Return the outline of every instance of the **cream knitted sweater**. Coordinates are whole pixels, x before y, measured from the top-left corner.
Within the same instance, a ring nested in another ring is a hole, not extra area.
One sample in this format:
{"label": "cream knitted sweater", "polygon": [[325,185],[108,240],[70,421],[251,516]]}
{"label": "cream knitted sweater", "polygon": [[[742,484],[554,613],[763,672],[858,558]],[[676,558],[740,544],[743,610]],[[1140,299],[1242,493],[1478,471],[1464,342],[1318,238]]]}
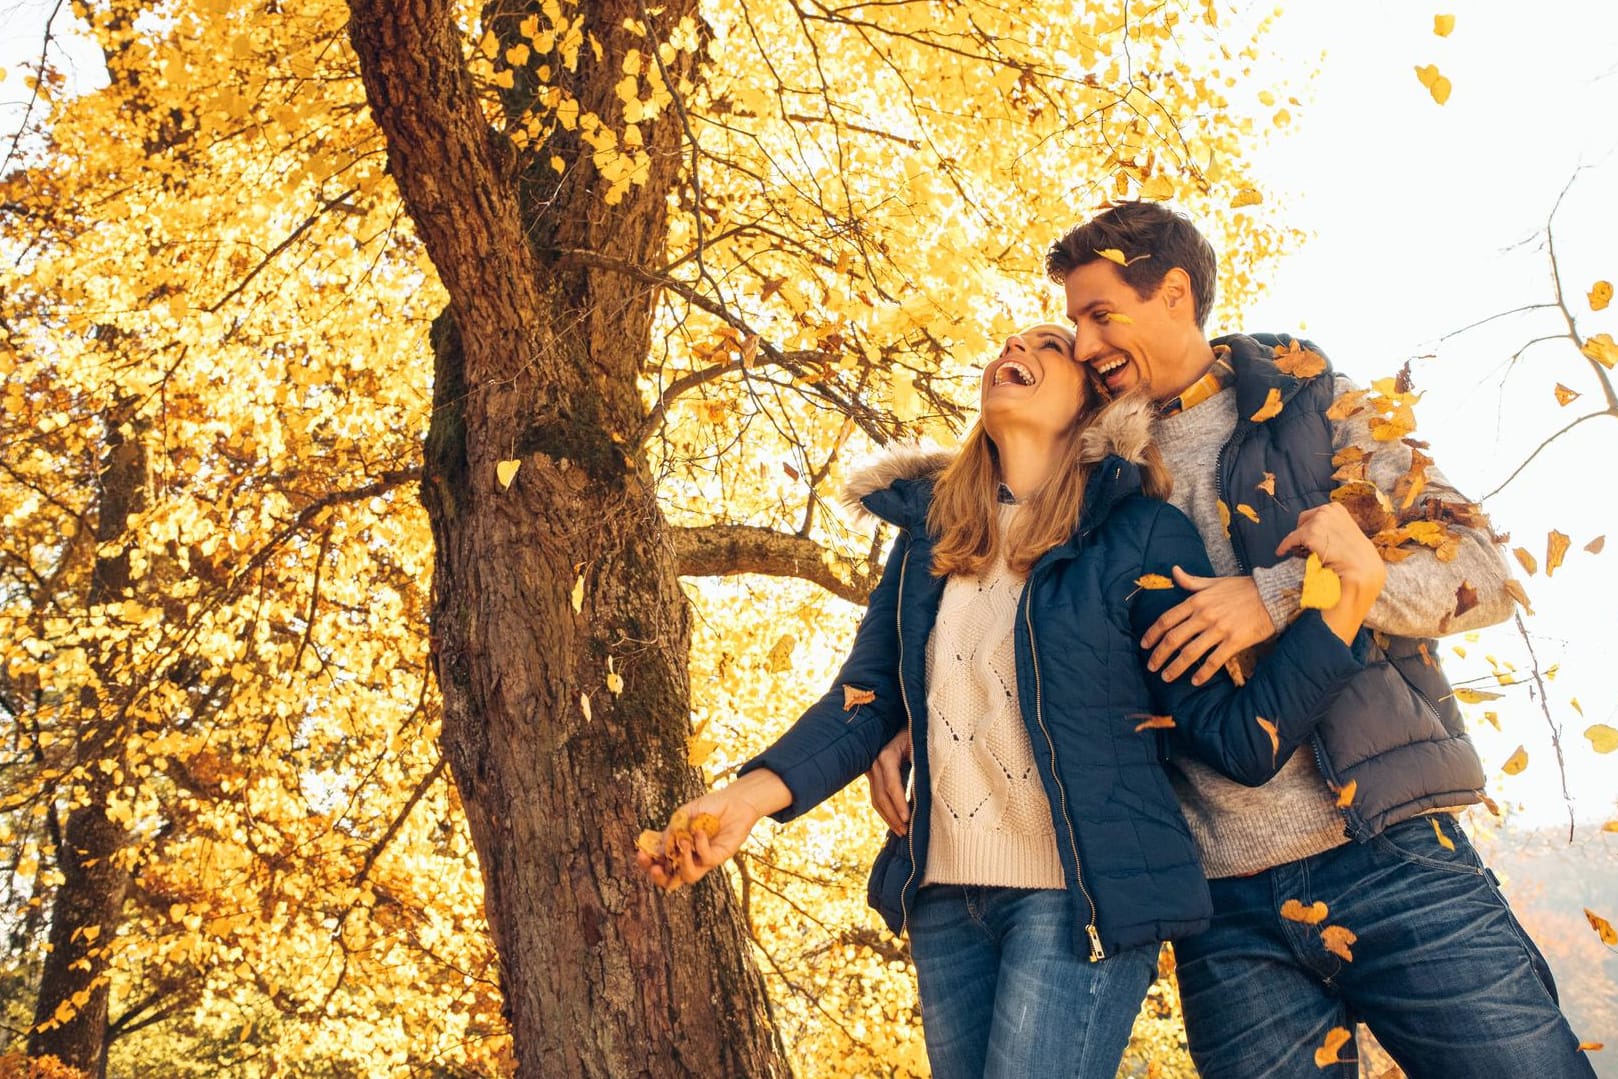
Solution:
{"label": "cream knitted sweater", "polygon": [[[979,577],[951,576],[946,583],[926,652],[927,744],[932,790],[929,843],[923,882],[1062,889],[1065,884],[1048,803],[1019,710],[1013,634],[1024,579],[1000,561]],[[1019,507],[1003,504],[999,523],[1003,532]]]}

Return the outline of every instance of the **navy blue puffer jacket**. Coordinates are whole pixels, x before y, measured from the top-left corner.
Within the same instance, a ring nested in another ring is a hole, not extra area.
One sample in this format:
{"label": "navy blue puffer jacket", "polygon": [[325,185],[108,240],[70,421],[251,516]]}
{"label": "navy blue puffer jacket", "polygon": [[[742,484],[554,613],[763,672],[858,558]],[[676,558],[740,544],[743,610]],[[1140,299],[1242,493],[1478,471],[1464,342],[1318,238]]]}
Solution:
{"label": "navy blue puffer jacket", "polygon": [[[1173,716],[1181,744],[1235,780],[1252,785],[1266,782],[1310,733],[1337,689],[1363,667],[1364,637],[1350,650],[1312,610],[1297,620],[1243,688],[1222,675],[1197,689],[1184,679],[1168,684],[1146,671],[1138,640],[1162,612],[1187,597],[1177,589],[1144,589],[1135,582],[1145,574],[1169,575],[1174,564],[1203,576],[1212,572],[1194,526],[1178,510],[1141,494],[1138,460],[1148,420],[1142,405],[1130,400],[1108,409],[1085,440],[1091,472],[1080,523],[1069,541],[1047,552],[1030,571],[1020,602],[1015,637],[1018,702],[1051,811],[1072,907],[1075,951],[1098,960],[1119,949],[1198,933],[1210,917],[1210,901],[1195,847],[1165,774],[1159,731],[1137,729],[1146,714]],[[930,806],[926,727],[925,651],[946,581],[931,574],[933,542],[924,525],[936,474],[948,458],[912,451],[889,458],[860,494],[863,507],[901,530],[837,682],[780,739],[741,769],[769,768],[788,785],[794,802],[776,818],[784,821],[804,813],[866,771],[887,741],[907,726],[914,746],[915,792],[908,837],[891,836],[873,868],[869,898],[895,932],[902,933],[925,867]],[[844,686],[874,692],[874,700],[845,710]],[[1274,740],[1259,718],[1274,724]]]}

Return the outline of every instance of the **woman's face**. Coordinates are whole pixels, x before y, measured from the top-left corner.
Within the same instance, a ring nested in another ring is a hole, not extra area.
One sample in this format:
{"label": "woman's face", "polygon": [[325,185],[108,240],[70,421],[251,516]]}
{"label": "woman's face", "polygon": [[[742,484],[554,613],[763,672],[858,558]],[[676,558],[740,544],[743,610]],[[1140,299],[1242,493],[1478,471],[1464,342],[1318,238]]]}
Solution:
{"label": "woman's face", "polygon": [[1063,434],[1073,426],[1092,393],[1086,371],[1073,357],[1074,337],[1072,331],[1058,324],[1037,324],[1008,337],[999,355],[984,368],[981,392],[981,420],[990,438],[1015,426],[1051,436]]}

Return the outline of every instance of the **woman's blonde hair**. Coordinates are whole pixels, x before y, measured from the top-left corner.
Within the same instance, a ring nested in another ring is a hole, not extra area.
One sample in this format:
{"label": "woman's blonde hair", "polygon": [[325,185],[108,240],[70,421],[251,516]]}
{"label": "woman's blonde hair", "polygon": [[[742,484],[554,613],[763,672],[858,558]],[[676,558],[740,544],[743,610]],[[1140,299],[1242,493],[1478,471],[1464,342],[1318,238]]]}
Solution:
{"label": "woman's blonde hair", "polygon": [[[935,538],[932,572],[935,576],[978,575],[988,570],[1002,553],[1010,570],[1025,575],[1044,553],[1068,540],[1078,526],[1085,488],[1095,462],[1082,461],[1084,433],[1109,403],[1093,392],[1057,451],[1057,461],[1049,480],[1021,502],[1021,510],[1003,533],[999,526],[1001,476],[997,449],[979,421],[974,424],[956,458],[938,475],[927,519],[928,530]],[[1143,491],[1153,498],[1167,498],[1172,483],[1156,445],[1148,443],[1141,464]]]}

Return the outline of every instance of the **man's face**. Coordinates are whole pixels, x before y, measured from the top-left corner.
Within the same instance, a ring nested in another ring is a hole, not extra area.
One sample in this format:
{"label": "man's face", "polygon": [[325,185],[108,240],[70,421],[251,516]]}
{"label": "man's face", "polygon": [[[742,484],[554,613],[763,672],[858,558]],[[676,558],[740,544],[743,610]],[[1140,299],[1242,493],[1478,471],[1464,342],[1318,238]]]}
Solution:
{"label": "man's face", "polygon": [[1067,312],[1075,327],[1075,359],[1089,366],[1113,397],[1136,386],[1145,386],[1155,400],[1173,398],[1198,378],[1208,364],[1206,345],[1196,324],[1184,270],[1171,270],[1152,297],[1143,300],[1125,280],[1114,263],[1100,258],[1075,269],[1065,280]]}

